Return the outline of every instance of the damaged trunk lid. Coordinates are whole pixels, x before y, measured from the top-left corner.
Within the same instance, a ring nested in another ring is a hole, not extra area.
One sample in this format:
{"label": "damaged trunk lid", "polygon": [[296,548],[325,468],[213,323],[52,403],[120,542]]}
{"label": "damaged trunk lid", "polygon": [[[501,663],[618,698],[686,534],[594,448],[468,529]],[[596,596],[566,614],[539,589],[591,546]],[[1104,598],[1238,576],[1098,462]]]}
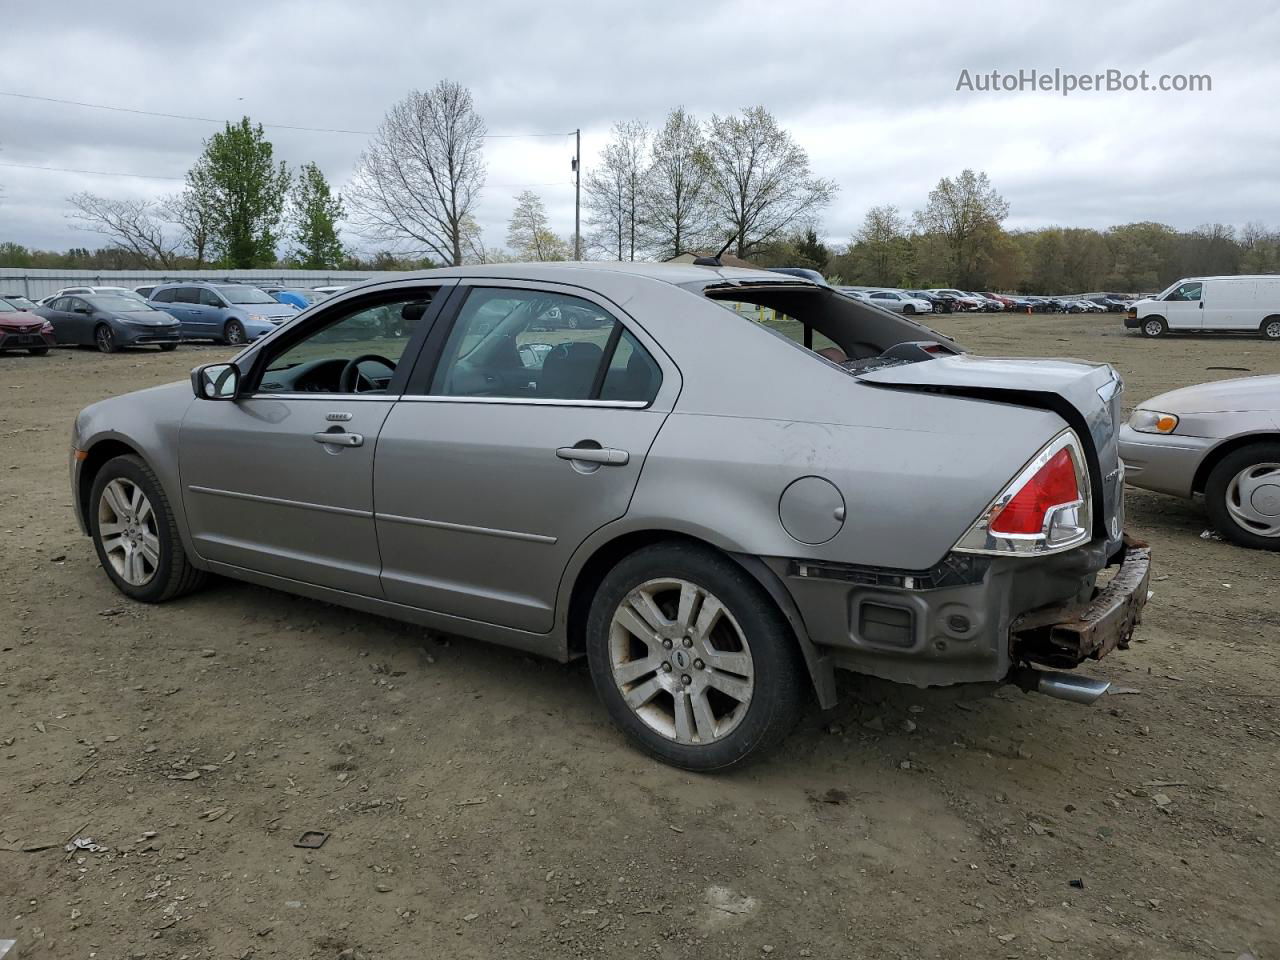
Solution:
{"label": "damaged trunk lid", "polygon": [[1112,366],[1075,360],[976,357],[968,354],[940,355],[925,362],[908,362],[866,370],[855,374],[862,382],[888,388],[929,392],[1050,409],[1058,413],[1077,432],[1087,449],[1094,501],[1103,507],[1095,512],[1095,536],[1105,536],[1109,555],[1120,549],[1124,525],[1123,504],[1123,470],[1118,451],[1118,435],[1121,422],[1122,381]]}

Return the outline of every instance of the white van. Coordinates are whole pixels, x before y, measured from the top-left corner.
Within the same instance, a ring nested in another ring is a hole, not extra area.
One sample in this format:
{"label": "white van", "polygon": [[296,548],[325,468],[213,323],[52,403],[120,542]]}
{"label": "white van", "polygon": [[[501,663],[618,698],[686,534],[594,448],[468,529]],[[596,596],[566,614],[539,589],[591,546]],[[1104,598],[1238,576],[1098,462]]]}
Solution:
{"label": "white van", "polygon": [[1243,275],[1234,276],[1186,278],[1176,282],[1157,296],[1136,301],[1129,308],[1125,321],[1126,328],[1140,329],[1145,336],[1157,337],[1171,331],[1217,331],[1258,332],[1268,339],[1280,340],[1280,275]]}

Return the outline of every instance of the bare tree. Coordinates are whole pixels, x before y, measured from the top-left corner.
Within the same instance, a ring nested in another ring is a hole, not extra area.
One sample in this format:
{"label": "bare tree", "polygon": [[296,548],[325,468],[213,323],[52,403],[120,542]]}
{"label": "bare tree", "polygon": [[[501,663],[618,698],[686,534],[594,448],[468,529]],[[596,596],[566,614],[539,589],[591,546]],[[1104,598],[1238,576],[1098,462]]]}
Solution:
{"label": "bare tree", "polygon": [[535,261],[567,261],[571,252],[569,244],[551,231],[544,203],[535,192],[527,190],[516,196],[516,205],[509,222],[507,242],[519,259]]}
{"label": "bare tree", "polygon": [[162,200],[159,206],[159,213],[165,220],[179,229],[187,249],[196,262],[197,268],[207,265],[212,242],[213,216],[210,199],[197,187],[190,186],[179,193],[169,195]]}
{"label": "bare tree", "polygon": [[812,175],[807,154],[763,106],[745,109],[741,116],[712,117],[708,124],[703,162],[708,178],[711,201],[721,222],[733,235],[737,256],[744,258],[763,245],[800,227],[811,225],[820,209],[832,200],[838,188],[835,182]]}
{"label": "bare tree", "polygon": [[174,243],[166,234],[160,203],[150,200],[119,200],[98,196],[88,192],[80,192],[67,199],[75,210],[69,217],[81,223],[82,229],[105,236],[113,243],[161,267],[169,267],[173,265],[178,253]]}
{"label": "bare tree", "polygon": [[466,227],[486,178],[481,146],[487,126],[474,109],[470,91],[456,82],[442,80],[426,93],[414,91],[387,113],[376,135],[358,161],[353,181],[345,195],[361,233],[371,240],[412,246],[419,252],[449,264],[461,265],[467,246]]}
{"label": "bare tree", "polygon": [[966,169],[953,180],[944,176],[930,193],[925,208],[915,214],[916,223],[923,231],[941,236],[949,250],[953,275],[965,289],[980,281],[983,266],[1000,234],[1002,221],[1008,216],[1009,205],[994,189],[985,173]]}
{"label": "bare tree", "polygon": [[646,168],[646,149],[649,138],[649,129],[639,121],[617,122],[613,127],[612,139],[602,152],[599,164],[587,174],[584,184],[585,199],[584,204],[588,212],[588,223],[596,229],[590,239],[592,244],[616,255],[617,260],[634,260],[643,245],[641,204]]}
{"label": "bare tree", "polygon": [[649,167],[642,186],[642,215],[650,247],[659,259],[668,259],[698,248],[715,238],[713,232],[715,216],[710,203],[708,180],[705,167],[701,161],[706,148],[702,131],[697,119],[680,107],[670,113],[663,127],[654,137]]}

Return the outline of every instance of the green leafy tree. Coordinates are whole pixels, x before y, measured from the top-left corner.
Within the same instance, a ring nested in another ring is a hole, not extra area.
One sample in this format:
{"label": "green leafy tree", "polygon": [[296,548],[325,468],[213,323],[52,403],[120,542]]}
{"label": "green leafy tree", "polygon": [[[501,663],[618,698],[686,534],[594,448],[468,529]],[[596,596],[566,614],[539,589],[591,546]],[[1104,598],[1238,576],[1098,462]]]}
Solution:
{"label": "green leafy tree", "polygon": [[1008,214],[1010,206],[994,189],[985,173],[967,169],[954,179],[943,177],[930,193],[925,207],[914,215],[921,231],[938,235],[945,243],[949,253],[954,280],[964,290],[984,284],[993,252],[1000,242],[1002,233],[1001,224]]}
{"label": "green leafy tree", "polygon": [[551,231],[543,200],[533,191],[525,190],[516,197],[516,206],[509,222],[507,242],[518,259],[526,261],[565,261],[573,254],[569,244]]}
{"label": "green leafy tree", "polygon": [[205,142],[204,152],[187,175],[188,189],[208,207],[210,244],[220,263],[230,268],[248,268],[273,265],[277,259],[278,232],[283,215],[291,179],[284,163],[275,163],[272,144],[266,138],[261,125],[254,125],[245,117],[237,124],[227,123],[224,131],[216,133]]}
{"label": "green leafy tree", "polygon": [[345,216],[345,209],[340,196],[332,191],[323,173],[313,161],[302,166],[299,170],[290,195],[290,218],[292,226],[292,236],[295,246],[292,257],[299,266],[306,269],[332,269],[343,261],[345,253],[338,235],[337,223]]}

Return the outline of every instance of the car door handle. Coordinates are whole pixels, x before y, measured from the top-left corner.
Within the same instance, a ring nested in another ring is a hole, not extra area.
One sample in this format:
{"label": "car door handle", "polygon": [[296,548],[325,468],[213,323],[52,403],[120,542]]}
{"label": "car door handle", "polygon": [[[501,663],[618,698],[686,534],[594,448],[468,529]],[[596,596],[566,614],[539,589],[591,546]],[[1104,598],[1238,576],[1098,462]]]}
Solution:
{"label": "car door handle", "polygon": [[355,433],[322,431],[313,433],[312,437],[317,443],[349,447],[357,447],[362,445],[364,440],[363,435]]}
{"label": "car door handle", "polygon": [[628,451],[611,448],[585,447],[560,447],[556,451],[556,456],[565,460],[613,466],[625,465],[629,463],[629,455]]}

